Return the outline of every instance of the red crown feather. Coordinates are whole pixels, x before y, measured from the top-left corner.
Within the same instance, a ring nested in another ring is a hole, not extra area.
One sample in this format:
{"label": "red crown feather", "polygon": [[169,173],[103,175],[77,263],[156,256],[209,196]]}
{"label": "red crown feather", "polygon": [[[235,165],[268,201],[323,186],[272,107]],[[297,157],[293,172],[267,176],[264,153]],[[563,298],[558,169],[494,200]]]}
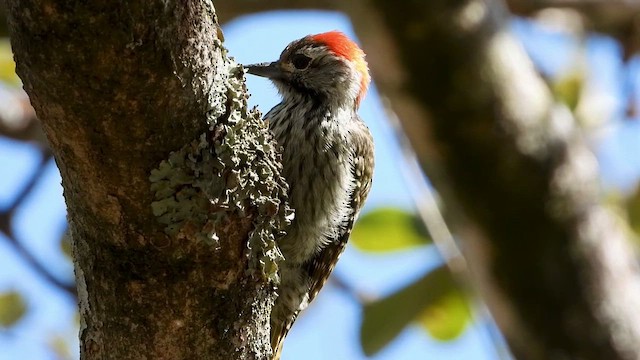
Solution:
{"label": "red crown feather", "polygon": [[312,40],[323,44],[329,48],[334,54],[354,63],[356,69],[361,75],[360,91],[356,99],[358,105],[366,93],[370,82],[370,77],[367,63],[365,59],[365,54],[356,43],[347,37],[344,33],[337,31],[332,31],[324,33],[309,36]]}

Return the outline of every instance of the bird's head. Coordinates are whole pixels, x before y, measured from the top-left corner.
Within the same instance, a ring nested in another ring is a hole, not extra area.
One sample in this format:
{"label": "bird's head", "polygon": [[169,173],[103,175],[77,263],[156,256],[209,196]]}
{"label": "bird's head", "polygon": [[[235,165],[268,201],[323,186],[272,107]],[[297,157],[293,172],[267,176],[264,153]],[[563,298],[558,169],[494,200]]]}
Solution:
{"label": "bird's head", "polygon": [[290,98],[308,97],[336,104],[352,104],[356,109],[367,92],[370,78],[364,52],[355,43],[338,30],[314,35],[309,35],[303,38],[292,42],[286,47],[277,61],[269,63],[263,63],[245,66],[247,72],[254,75],[266,77],[273,81],[279,91],[285,99]]}

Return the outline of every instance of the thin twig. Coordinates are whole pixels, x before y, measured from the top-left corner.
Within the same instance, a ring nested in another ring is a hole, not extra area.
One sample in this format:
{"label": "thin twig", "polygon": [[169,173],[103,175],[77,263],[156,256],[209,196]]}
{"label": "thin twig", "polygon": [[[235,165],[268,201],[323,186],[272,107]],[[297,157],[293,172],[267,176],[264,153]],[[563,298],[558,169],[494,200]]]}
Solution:
{"label": "thin twig", "polygon": [[63,282],[57,278],[19,241],[14,232],[11,223],[16,211],[31,193],[45,172],[47,165],[52,158],[51,150],[46,147],[41,147],[41,159],[36,170],[26,184],[20,191],[10,206],[5,210],[0,213],[0,232],[4,234],[10,245],[12,245],[17,254],[21,256],[32,268],[46,280],[53,285],[67,293],[75,297],[77,296],[75,285]]}
{"label": "thin twig", "polygon": [[[405,178],[409,184],[409,190],[420,217],[433,241],[438,252],[443,259],[445,264],[459,284],[468,285],[469,281],[467,263],[453,236],[446,223],[438,204],[435,193],[425,180],[416,155],[403,129],[397,116],[387,101],[382,99],[387,118],[400,145],[404,161],[401,168]],[[476,297],[469,300],[478,315],[473,321],[480,328],[484,327],[492,346],[501,360],[508,360],[512,358],[504,341],[493,327],[494,320],[486,305]]]}

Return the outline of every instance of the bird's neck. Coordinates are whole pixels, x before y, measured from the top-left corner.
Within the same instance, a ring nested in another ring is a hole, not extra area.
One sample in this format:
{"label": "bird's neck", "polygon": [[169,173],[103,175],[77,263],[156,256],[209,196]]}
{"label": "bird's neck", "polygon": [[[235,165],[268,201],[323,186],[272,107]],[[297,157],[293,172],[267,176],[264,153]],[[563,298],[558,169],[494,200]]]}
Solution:
{"label": "bird's neck", "polygon": [[356,99],[357,94],[346,91],[319,92],[308,88],[294,88],[289,84],[285,84],[274,82],[277,88],[282,97],[282,103],[303,105],[302,106],[316,109],[320,108],[326,111],[338,111],[351,110],[356,111],[357,104]]}
{"label": "bird's neck", "polygon": [[320,101],[316,98],[311,99],[303,96],[296,96],[298,97],[285,98],[265,115],[265,119],[269,122],[269,126],[280,142],[284,142],[289,136],[294,137],[300,137],[311,141],[318,136],[324,136],[337,131],[341,128],[345,129],[349,128],[348,124],[342,124],[356,118],[354,105],[348,106],[344,103],[327,101]]}
{"label": "bird's neck", "polygon": [[310,112],[330,113],[357,112],[355,99],[353,99],[348,96],[324,96],[316,94],[311,94],[295,92],[291,92],[287,94],[283,94],[282,104],[291,104],[291,107],[306,109]]}

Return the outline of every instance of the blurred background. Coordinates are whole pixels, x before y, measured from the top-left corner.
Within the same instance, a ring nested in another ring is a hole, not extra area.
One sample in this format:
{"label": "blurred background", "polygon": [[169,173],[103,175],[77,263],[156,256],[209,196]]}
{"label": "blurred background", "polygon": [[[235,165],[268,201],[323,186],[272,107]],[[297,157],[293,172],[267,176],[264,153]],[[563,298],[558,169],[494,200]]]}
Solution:
{"label": "blurred background", "polygon": [[[447,269],[440,253],[428,235],[419,211],[433,206],[428,180],[416,172],[416,166],[396,125],[389,120],[376,90],[374,78],[372,87],[359,112],[371,129],[376,143],[376,168],[372,191],[347,249],[328,284],[313,304],[296,323],[285,344],[283,359],[459,359],[510,359],[502,338],[483,306],[459,286]],[[78,322],[73,271],[66,231],[66,216],[60,176],[34,114],[15,74],[6,25],[2,14],[0,49],[0,359],[78,359]],[[640,171],[640,124],[637,113],[640,64],[628,42],[618,33],[594,32],[576,11],[565,9],[545,9],[510,19],[509,31],[519,39],[542,76],[547,80],[558,102],[567,106],[579,121],[599,162],[603,199],[637,231],[640,227],[640,193],[637,188]],[[357,39],[346,16],[340,13],[323,11],[277,11],[235,17],[227,23],[224,12],[219,13],[229,54],[242,64],[275,60],[290,41],[309,34],[338,29]],[[267,80],[251,77],[247,81],[251,103],[265,112],[280,100],[274,88]]]}

